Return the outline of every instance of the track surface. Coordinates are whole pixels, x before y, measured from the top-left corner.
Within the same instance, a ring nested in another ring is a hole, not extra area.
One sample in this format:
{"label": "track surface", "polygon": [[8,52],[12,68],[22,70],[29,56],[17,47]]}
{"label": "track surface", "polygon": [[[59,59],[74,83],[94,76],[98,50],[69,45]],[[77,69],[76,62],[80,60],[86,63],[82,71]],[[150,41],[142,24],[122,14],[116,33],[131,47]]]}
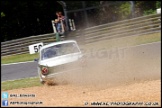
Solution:
{"label": "track surface", "polygon": [[1,73],[2,77],[0,78],[2,78],[1,81],[12,80],[23,78],[25,78],[37,76],[37,63],[35,62],[30,62],[26,63],[15,64],[7,65],[2,65],[1,68]]}
{"label": "track surface", "polygon": [[[24,78],[33,77],[37,76],[37,62],[27,62],[29,63],[24,63],[8,65],[1,65],[1,79],[2,77],[1,81],[12,80]],[[146,58],[146,57],[150,59],[150,60],[155,57],[158,59],[160,59],[161,52],[160,48],[161,50],[161,42],[156,42],[147,44],[142,45],[138,45],[133,47],[126,47],[121,50],[122,51],[124,51],[125,56],[130,55],[134,57],[141,58]],[[113,55],[117,56],[119,56],[114,53]],[[105,57],[103,56],[99,56],[98,58],[100,59],[99,57]],[[157,75],[156,72],[155,75]]]}

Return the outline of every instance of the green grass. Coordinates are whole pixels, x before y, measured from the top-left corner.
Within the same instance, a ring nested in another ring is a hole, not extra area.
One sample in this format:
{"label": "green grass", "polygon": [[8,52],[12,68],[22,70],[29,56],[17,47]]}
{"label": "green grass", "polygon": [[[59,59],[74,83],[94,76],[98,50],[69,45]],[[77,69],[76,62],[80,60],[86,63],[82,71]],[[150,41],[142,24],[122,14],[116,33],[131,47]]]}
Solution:
{"label": "green grass", "polygon": [[41,86],[42,84],[40,82],[38,77],[33,77],[35,78],[27,78],[11,81],[9,81],[1,82],[1,91],[9,90],[13,89],[24,88],[36,86]]}
{"label": "green grass", "polygon": [[136,36],[129,36],[121,38],[116,38],[108,40],[96,41],[98,42],[91,43],[87,45],[83,46],[81,46],[81,48],[83,47],[84,49],[88,51],[90,49],[94,49],[93,51],[104,48],[108,49],[114,47],[124,47],[137,45],[149,43],[161,41],[161,33],[160,32],[156,33],[148,34]]}
{"label": "green grass", "polygon": [[6,56],[1,57],[1,64],[13,63],[18,62],[30,61],[34,61],[35,58],[38,58],[38,53],[36,54],[20,54],[16,55]]}
{"label": "green grass", "polygon": [[155,33],[153,34],[149,34],[137,37],[136,39],[135,37],[136,42],[133,44],[142,44],[154,42],[161,41],[161,33]]}

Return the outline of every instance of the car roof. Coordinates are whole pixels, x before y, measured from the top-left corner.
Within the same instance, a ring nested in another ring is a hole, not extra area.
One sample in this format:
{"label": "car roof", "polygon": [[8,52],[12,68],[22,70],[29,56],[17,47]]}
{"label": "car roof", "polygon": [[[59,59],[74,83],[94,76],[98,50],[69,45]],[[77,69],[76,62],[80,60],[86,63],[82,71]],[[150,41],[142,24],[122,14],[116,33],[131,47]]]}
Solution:
{"label": "car roof", "polygon": [[39,49],[41,50],[47,48],[51,46],[57,45],[58,44],[71,43],[71,42],[78,43],[74,40],[66,40],[64,41],[54,42],[43,46]]}

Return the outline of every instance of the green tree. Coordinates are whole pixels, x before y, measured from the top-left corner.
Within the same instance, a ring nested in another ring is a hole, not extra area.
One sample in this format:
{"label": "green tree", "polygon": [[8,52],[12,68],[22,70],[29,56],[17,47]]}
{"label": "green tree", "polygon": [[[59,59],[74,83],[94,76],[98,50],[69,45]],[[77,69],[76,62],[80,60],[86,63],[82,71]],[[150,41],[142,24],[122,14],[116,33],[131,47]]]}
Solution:
{"label": "green tree", "polygon": [[130,3],[128,2],[124,2],[126,3],[122,3],[119,8],[118,13],[119,11],[119,17],[120,15],[121,19],[124,19],[129,17],[131,13],[130,8]]}
{"label": "green tree", "polygon": [[57,9],[58,10],[62,11],[62,6],[55,1],[37,1],[29,1],[25,0],[23,1],[19,0],[15,1],[7,0],[1,0],[1,41],[5,41],[19,38],[28,37],[28,36],[44,34],[48,33],[52,33],[53,31],[51,24],[51,20],[55,19],[56,17],[55,13]]}
{"label": "green tree", "polygon": [[161,1],[156,1],[156,8],[161,8]]}
{"label": "green tree", "polygon": [[140,13],[140,15],[144,15],[155,14],[156,12],[156,7],[157,9],[156,4],[159,5],[157,2],[158,1],[135,1],[135,6],[136,10],[135,10],[136,12],[138,8],[138,12],[135,13]]}

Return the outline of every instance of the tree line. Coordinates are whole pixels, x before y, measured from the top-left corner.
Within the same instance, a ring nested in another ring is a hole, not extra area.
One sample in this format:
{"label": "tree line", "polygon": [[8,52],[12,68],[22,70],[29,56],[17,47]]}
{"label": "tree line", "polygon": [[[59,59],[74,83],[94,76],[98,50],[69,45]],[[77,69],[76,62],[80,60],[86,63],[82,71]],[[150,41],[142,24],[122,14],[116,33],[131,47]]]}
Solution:
{"label": "tree line", "polygon": [[[42,0],[38,1],[34,0],[35,1],[31,1],[23,0],[25,1],[15,0],[17,1],[11,0],[1,0],[1,42],[6,41],[14,39],[26,37],[36,35],[51,33],[53,33],[53,29],[52,27],[51,20],[55,19],[56,17],[55,12],[59,10],[59,11],[63,11],[62,7],[58,2],[54,1],[48,1]],[[130,4],[127,2],[120,3],[116,3],[116,1],[86,1],[86,7],[100,6],[100,8],[98,8],[87,11],[88,15],[88,18],[93,20],[89,20],[90,23],[97,24],[101,24],[113,21],[121,20],[125,18],[130,18],[131,11],[130,10]],[[135,9],[136,10],[134,10],[136,14],[145,15],[152,14],[156,13],[156,9],[161,7],[161,1],[134,1]],[[83,7],[81,1],[65,1],[65,2],[67,6],[67,10],[72,10],[79,9]],[[82,25],[84,17],[83,19],[83,15],[84,16],[82,12],[75,12],[67,15],[70,17],[71,16],[75,17],[76,22],[79,26],[79,21]],[[102,5],[106,4],[106,6],[101,7],[103,6]],[[110,4],[114,3],[114,5]]]}

